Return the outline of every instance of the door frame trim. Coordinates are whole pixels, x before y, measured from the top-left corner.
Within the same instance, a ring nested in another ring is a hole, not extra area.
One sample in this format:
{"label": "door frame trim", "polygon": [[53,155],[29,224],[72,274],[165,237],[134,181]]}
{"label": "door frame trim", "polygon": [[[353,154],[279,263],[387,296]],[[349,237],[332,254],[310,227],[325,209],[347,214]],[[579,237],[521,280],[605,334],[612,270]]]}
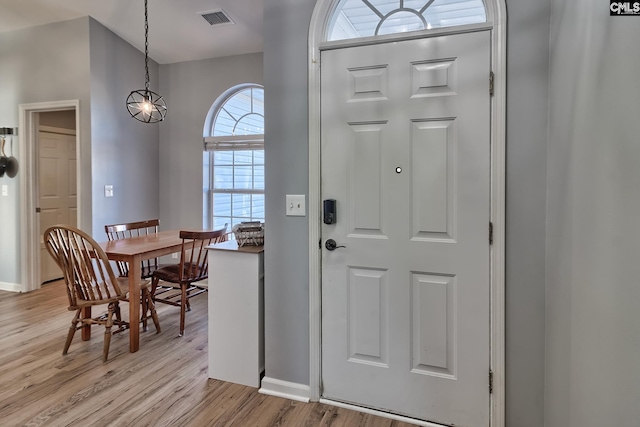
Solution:
{"label": "door frame trim", "polygon": [[[493,390],[490,396],[490,427],[505,427],[505,255],[506,153],[506,51],[507,9],[505,0],[486,0],[487,21],[493,25],[491,32],[491,68],[494,74],[494,94],[491,99],[491,206],[490,219],[493,225],[493,243],[490,247],[490,310],[490,369],[493,375]],[[329,18],[337,0],[318,0],[312,14],[309,30],[308,49],[309,189],[309,323],[310,353],[309,368],[310,400],[320,402],[322,381],[321,364],[321,251],[318,243],[321,238],[321,209],[320,120],[321,116],[320,101],[320,52],[322,47],[327,45],[323,41]],[[445,34],[459,33],[455,28]],[[336,47],[336,43],[331,42],[330,47]],[[344,44],[354,44],[348,40]]]}
{"label": "door frame trim", "polygon": [[[36,212],[38,201],[36,159],[37,151],[35,145],[39,128],[38,113],[71,110],[75,110],[76,142],[76,155],[77,175],[81,170],[82,151],[80,144],[80,100],[68,100],[23,104],[19,104],[19,144],[23,165],[21,169],[25,171],[20,180],[20,207],[23,218],[20,225],[21,247],[21,292],[29,292],[40,288],[40,241],[38,216]],[[81,222],[82,196],[81,192],[82,186],[78,184],[77,189],[78,210],[77,215],[78,227],[82,228]]]}

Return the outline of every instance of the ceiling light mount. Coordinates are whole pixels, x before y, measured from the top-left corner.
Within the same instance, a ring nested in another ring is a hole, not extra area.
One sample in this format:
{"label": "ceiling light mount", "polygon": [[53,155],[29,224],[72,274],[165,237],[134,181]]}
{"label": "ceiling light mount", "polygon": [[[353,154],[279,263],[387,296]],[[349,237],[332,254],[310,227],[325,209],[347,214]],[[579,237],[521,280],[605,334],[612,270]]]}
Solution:
{"label": "ceiling light mount", "polygon": [[154,92],[149,89],[148,45],[148,17],[147,0],[144,0],[145,24],[145,89],[132,91],[129,95],[126,102],[128,111],[131,116],[137,120],[147,123],[157,123],[165,119],[167,107],[163,97]]}

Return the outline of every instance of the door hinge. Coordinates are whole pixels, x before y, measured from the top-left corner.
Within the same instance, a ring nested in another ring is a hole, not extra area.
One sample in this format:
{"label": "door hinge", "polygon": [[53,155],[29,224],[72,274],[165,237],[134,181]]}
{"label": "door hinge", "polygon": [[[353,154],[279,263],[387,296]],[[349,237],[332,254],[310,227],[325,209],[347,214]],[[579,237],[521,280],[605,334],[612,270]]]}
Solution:
{"label": "door hinge", "polygon": [[492,222],[490,222],[489,227],[489,243],[490,245],[493,244],[493,226]]}
{"label": "door hinge", "polygon": [[489,83],[489,91],[491,96],[495,95],[494,94],[494,73],[492,72],[490,72]]}
{"label": "door hinge", "polygon": [[35,209],[36,213],[41,213],[41,209],[40,207],[36,207]]}
{"label": "door hinge", "polygon": [[489,370],[489,393],[491,394],[493,390],[493,374],[492,370]]}
{"label": "door hinge", "polygon": [[320,249],[322,249],[321,243],[322,241],[322,239],[319,239],[319,244],[318,242],[319,248]]}

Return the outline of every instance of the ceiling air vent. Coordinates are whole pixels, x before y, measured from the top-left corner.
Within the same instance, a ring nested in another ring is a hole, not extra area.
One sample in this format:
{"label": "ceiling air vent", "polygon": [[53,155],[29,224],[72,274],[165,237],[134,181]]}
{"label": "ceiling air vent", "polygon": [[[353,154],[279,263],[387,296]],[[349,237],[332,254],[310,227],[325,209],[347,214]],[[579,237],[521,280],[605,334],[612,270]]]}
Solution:
{"label": "ceiling air vent", "polygon": [[210,25],[231,24],[235,24],[231,19],[224,11],[220,9],[220,10],[211,11],[207,12],[201,12],[199,13]]}

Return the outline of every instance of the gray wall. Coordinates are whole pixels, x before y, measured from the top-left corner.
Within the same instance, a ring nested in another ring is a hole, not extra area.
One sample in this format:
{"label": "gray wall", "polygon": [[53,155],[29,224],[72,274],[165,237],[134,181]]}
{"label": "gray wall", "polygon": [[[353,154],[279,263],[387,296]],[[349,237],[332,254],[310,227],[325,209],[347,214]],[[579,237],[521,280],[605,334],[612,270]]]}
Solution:
{"label": "gray wall", "polygon": [[545,250],[547,134],[550,4],[549,0],[506,0],[508,12],[507,25],[507,66],[506,237],[506,427],[539,427],[543,425],[544,410],[545,292]]}
{"label": "gray wall", "polygon": [[[106,240],[104,225],[155,218],[159,217],[159,125],[139,122],[131,117],[126,108],[126,99],[132,90],[145,89],[144,54],[91,18],[90,23],[91,107],[92,149],[91,154],[93,201],[93,234],[97,240]],[[159,80],[158,64],[149,59],[150,89],[157,92]],[[113,185],[114,196],[109,198],[104,197],[104,188],[106,184]]]}
{"label": "gray wall", "polygon": [[573,1],[553,0],[551,43],[550,127],[548,172],[547,287],[546,427],[637,427],[640,423],[640,309],[639,263],[640,215],[640,95],[639,17],[611,17],[600,0],[584,0],[578,9]]}
{"label": "gray wall", "polygon": [[[540,427],[543,421],[544,356],[545,234],[548,59],[549,53],[549,1],[509,0],[508,52],[507,199],[507,343],[507,427]],[[287,193],[306,194],[308,185],[307,34],[315,0],[265,0],[264,9],[266,117],[266,157],[267,215],[265,275],[266,376],[305,385],[309,382],[308,287],[308,218],[285,217],[284,198]]]}
{"label": "gray wall", "polygon": [[307,36],[315,0],[264,0],[264,12],[265,147],[266,202],[265,259],[265,375],[272,378],[302,384],[309,384],[309,286],[308,217],[285,217],[285,194],[308,194],[308,107],[307,84]]}
{"label": "gray wall", "polygon": [[[80,143],[84,151],[90,152],[91,138],[90,109],[89,32],[88,17],[20,30],[0,33],[0,126],[18,127],[18,104],[80,99]],[[9,195],[5,197],[0,196],[0,277],[0,282],[11,284],[20,284],[20,218],[24,215],[20,211],[20,184],[23,174],[19,172],[18,176],[12,179],[5,176],[0,179],[0,185],[7,185]],[[83,203],[83,224],[91,224],[91,193],[90,184],[91,169],[90,158],[87,157],[78,174],[87,196]],[[14,140],[15,156],[23,164],[16,137]]]}
{"label": "gray wall", "polygon": [[160,92],[165,98],[168,110],[167,117],[160,127],[159,183],[160,187],[160,218],[162,228],[203,228],[203,129],[206,116],[215,100],[230,87],[244,83],[263,83],[262,53],[256,53],[229,57],[169,64],[160,66]]}
{"label": "gray wall", "polygon": [[[158,192],[158,127],[139,123],[129,117],[125,107],[125,100],[131,90],[144,87],[144,55],[94,20],[87,17],[73,20],[8,32],[0,33],[0,126],[18,127],[18,104],[79,99],[80,103],[78,130],[83,161],[77,175],[83,198],[81,202],[81,226],[99,240],[104,238],[104,224],[159,216]],[[0,283],[20,285],[20,202],[19,196],[21,173],[15,178],[1,177],[0,184],[8,185],[9,197],[0,197],[0,271]],[[114,184],[115,198],[104,199],[104,184]],[[158,80],[158,66],[151,60],[150,67],[152,82]],[[20,153],[16,150],[16,157],[21,161]]]}

